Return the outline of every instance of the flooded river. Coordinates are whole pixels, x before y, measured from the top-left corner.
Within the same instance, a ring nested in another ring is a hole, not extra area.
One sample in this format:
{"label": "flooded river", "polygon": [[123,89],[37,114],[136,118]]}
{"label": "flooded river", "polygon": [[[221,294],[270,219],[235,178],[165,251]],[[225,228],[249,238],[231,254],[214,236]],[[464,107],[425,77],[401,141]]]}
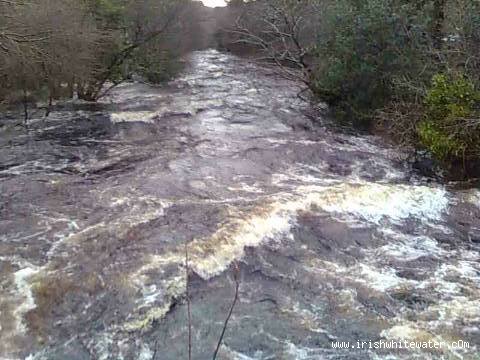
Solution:
{"label": "flooded river", "polygon": [[[32,120],[29,131],[9,126],[0,127],[0,359],[58,360],[117,359],[187,359],[187,325],[184,244],[189,243],[191,273],[189,283],[192,306],[194,359],[211,359],[234,293],[233,264],[239,264],[240,296],[218,358],[235,360],[310,359],[480,359],[480,190],[459,190],[420,177],[400,160],[405,156],[374,137],[355,135],[333,130],[320,118],[312,124],[310,106],[297,97],[299,87],[268,70],[230,55],[211,50],[193,53],[191,65],[175,82],[159,88],[137,83],[123,84],[99,105],[72,103],[59,107],[45,120]],[[402,340],[417,341],[466,341],[470,346],[466,349],[447,347],[440,350],[332,349],[332,341]]]}

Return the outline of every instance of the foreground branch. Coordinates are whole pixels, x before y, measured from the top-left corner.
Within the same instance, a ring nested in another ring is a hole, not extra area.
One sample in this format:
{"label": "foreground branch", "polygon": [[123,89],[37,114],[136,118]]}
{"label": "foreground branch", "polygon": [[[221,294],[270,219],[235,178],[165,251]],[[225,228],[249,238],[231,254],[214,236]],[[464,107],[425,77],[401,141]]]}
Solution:
{"label": "foreground branch", "polygon": [[228,326],[229,321],[233,313],[233,311],[235,307],[239,297],[239,288],[240,284],[239,275],[239,269],[237,264],[234,264],[234,273],[235,289],[235,293],[234,298],[227,317],[224,324],[221,335],[218,342],[216,349],[213,356],[213,360],[216,360],[218,353],[219,350],[222,344],[224,336]]}
{"label": "foreground branch", "polygon": [[192,329],[191,308],[191,304],[189,290],[189,257],[188,246],[188,242],[186,239],[185,244],[185,263],[186,291],[187,310],[188,320],[188,359],[191,360],[192,358]]}

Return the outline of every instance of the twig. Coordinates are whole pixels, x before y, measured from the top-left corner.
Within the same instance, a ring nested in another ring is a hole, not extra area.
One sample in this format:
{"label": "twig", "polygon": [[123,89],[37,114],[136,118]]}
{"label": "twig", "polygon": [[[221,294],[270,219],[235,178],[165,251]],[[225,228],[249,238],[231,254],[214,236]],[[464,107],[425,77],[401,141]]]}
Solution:
{"label": "twig", "polygon": [[155,360],[156,358],[157,353],[158,349],[157,342],[158,341],[157,339],[154,343],[154,350],[151,360]]}
{"label": "twig", "polygon": [[213,360],[216,360],[218,352],[222,344],[223,340],[223,338],[227,329],[229,321],[231,317],[239,296],[239,288],[240,284],[239,277],[239,269],[237,264],[235,262],[234,267],[235,292],[234,298],[227,317],[224,324],[221,335],[218,342],[216,349],[213,356]]}
{"label": "twig", "polygon": [[26,126],[28,123],[29,114],[28,113],[28,96],[27,91],[25,85],[23,88],[23,98],[24,116],[24,122]]}
{"label": "twig", "polygon": [[188,359],[191,360],[192,358],[192,331],[191,308],[191,304],[189,290],[189,261],[188,244],[188,240],[186,240],[185,243],[185,266],[186,288],[186,299],[187,303],[188,323]]}

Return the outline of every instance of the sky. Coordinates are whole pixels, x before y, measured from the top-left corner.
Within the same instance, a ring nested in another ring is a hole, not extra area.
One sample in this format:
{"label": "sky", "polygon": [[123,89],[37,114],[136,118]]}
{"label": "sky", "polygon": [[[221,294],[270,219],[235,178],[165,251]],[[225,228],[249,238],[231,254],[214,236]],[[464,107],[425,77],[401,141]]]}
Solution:
{"label": "sky", "polygon": [[224,0],[201,0],[204,4],[205,5],[210,7],[221,6],[226,6],[226,4]]}

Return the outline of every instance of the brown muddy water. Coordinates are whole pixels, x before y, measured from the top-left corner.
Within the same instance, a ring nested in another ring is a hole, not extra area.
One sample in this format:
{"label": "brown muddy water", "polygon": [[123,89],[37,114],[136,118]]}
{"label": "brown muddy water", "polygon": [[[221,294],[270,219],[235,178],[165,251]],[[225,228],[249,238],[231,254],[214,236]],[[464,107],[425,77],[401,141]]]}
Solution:
{"label": "brown muddy water", "polygon": [[[183,244],[188,240],[192,271],[189,282],[192,303],[194,360],[211,358],[233,295],[232,263],[237,261],[240,268],[240,299],[232,317],[219,358],[232,360],[305,359],[480,359],[480,191],[458,190],[420,177],[401,161],[402,154],[373,137],[347,134],[309,120],[310,107],[296,96],[299,86],[276,76],[273,72],[230,55],[211,50],[193,53],[191,67],[167,87],[157,88],[137,83],[123,84],[99,105],[72,103],[56,109],[47,120],[34,119],[28,132],[5,121],[0,131],[0,359],[187,359],[186,287]],[[331,341],[381,340],[469,341],[470,349],[416,350],[333,350]]]}

